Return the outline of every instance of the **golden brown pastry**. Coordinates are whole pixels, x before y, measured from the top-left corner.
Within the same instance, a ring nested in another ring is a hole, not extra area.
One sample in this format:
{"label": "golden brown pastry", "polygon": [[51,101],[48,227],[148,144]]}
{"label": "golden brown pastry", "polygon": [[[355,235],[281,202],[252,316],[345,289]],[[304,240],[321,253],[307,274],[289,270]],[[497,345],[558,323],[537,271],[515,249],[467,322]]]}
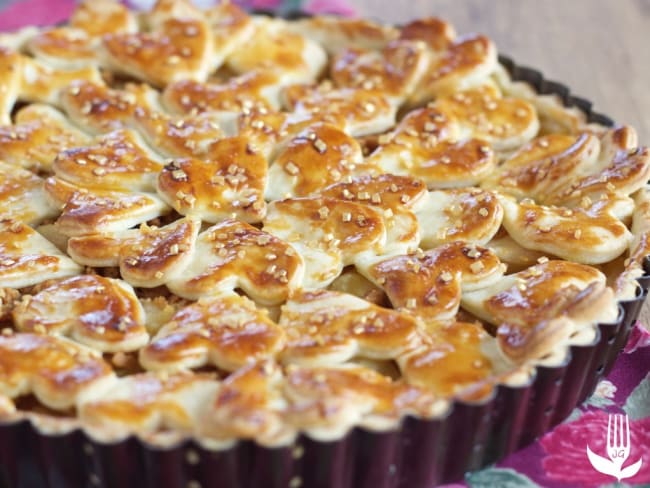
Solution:
{"label": "golden brown pastry", "polygon": [[428,16],[395,28],[366,20],[319,15],[293,20],[250,14],[227,0],[204,10],[189,0],[157,0],[150,11],[137,13],[112,0],[81,1],[67,24],[29,28],[0,35],[0,368],[0,422],[29,417],[37,428],[60,432],[79,427],[94,439],[109,442],[135,435],[157,448],[194,438],[209,448],[226,448],[245,438],[265,446],[286,448],[306,434],[317,441],[337,441],[356,426],[380,433],[398,429],[406,416],[439,420],[459,403],[487,402],[500,387],[530,385],[538,367],[566,365],[571,346],[594,344],[600,323],[617,320],[620,301],[635,298],[650,248],[650,155],[632,127],[593,124],[578,107],[564,107],[558,96],[537,94],[529,84],[511,79],[491,39],[479,34],[458,35],[445,20]]}
{"label": "golden brown pastry", "polygon": [[176,278],[169,281],[167,285],[175,294],[191,299],[196,299],[241,288],[253,299],[264,304],[275,304],[286,300],[289,292],[301,282],[303,273],[303,261],[297,251],[288,243],[266,232],[240,221],[228,219],[207,229],[198,236],[192,258],[186,269]]}
{"label": "golden brown pastry", "polygon": [[211,363],[227,371],[234,371],[250,362],[273,357],[281,351],[285,344],[285,328],[271,321],[263,311],[256,309],[255,303],[245,297],[234,294],[227,294],[204,298],[193,304],[183,308],[173,315],[167,324],[163,325],[149,344],[140,350],[140,363],[149,370],[179,371],[183,369],[198,368]]}
{"label": "golden brown pastry", "polygon": [[124,282],[93,275],[81,275],[57,282],[33,296],[24,296],[13,312],[14,323],[21,332],[43,333],[68,336],[81,343],[103,352],[112,352],[136,350],[145,345],[149,338],[144,326],[145,314],[132,288]]}

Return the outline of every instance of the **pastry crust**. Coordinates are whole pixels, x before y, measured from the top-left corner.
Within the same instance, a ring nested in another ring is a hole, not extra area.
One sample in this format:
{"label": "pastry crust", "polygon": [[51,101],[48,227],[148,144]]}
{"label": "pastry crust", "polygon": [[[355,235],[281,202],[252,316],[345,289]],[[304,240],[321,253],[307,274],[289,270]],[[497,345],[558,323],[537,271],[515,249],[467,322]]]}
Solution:
{"label": "pastry crust", "polygon": [[227,371],[235,371],[250,362],[273,357],[285,347],[285,328],[269,319],[263,311],[256,309],[255,303],[248,299],[235,294],[229,294],[201,299],[193,304],[183,308],[173,315],[168,323],[162,326],[150,343],[140,350],[139,358],[142,365],[149,370],[170,372],[197,368],[211,364]]}
{"label": "pastry crust", "polygon": [[293,20],[250,15],[227,1],[203,11],[188,0],[159,0],[150,12],[137,14],[115,1],[95,0],[80,3],[68,24],[50,28],[30,28],[0,36],[0,338],[0,421],[19,418],[40,419],[39,428],[60,432],[79,425],[96,440],[115,441],[136,434],[157,447],[189,437],[219,448],[247,438],[266,446],[287,446],[304,433],[317,440],[336,441],[357,425],[377,432],[398,428],[405,415],[441,419],[455,402],[486,402],[501,385],[528,384],[540,365],[556,367],[567,358],[570,346],[596,341],[598,323],[617,320],[618,300],[634,298],[650,247],[650,155],[630,126],[607,128],[588,123],[583,113],[508,77],[491,40],[479,33],[457,36],[451,24],[432,16],[395,28],[364,20],[322,16]]}
{"label": "pastry crust", "polygon": [[102,352],[112,352],[137,350],[148,342],[148,335],[144,326],[145,314],[132,288],[122,281],[91,275],[81,275],[58,282],[46,288],[33,296],[24,296],[21,302],[13,309],[13,320],[16,327],[20,332],[41,333],[68,336],[79,342]]}

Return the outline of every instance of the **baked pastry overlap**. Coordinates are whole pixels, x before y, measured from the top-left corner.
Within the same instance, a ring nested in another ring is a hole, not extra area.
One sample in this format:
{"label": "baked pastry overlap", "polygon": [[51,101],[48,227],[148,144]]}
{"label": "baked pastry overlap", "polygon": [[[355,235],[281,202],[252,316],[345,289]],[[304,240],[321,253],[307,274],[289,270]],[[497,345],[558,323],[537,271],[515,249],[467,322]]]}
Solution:
{"label": "baked pastry overlap", "polygon": [[28,29],[0,37],[0,316],[0,419],[30,416],[35,401],[41,414],[79,425],[99,439],[123,438],[134,432],[154,445],[170,434],[228,445],[240,438],[271,446],[287,446],[302,432],[320,439],[338,439],[356,425],[379,431],[395,428],[406,415],[438,419],[456,401],[483,402],[501,385],[526,384],[541,364],[561,364],[571,345],[593,342],[599,323],[617,320],[619,301],[632,298],[650,246],[649,151],[638,145],[634,128],[591,125],[580,112],[512,81],[499,63],[493,41],[479,34],[457,36],[452,26],[437,18],[420,19],[400,28],[325,16],[290,21],[249,14],[227,2],[204,11],[185,0],[160,0],[149,13],[136,13],[108,0],[81,2],[68,24],[54,28]]}

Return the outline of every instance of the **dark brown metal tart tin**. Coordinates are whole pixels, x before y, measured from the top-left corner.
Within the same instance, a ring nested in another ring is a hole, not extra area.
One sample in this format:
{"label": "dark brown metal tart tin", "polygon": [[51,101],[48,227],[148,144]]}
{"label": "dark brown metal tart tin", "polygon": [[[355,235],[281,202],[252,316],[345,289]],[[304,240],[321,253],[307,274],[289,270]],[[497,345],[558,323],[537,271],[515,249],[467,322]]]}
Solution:
{"label": "dark brown metal tart tin", "polygon": [[[610,371],[619,353],[625,344],[650,286],[650,261],[646,259],[646,275],[638,279],[641,286],[635,299],[619,303],[619,320],[609,324],[599,324],[596,340],[590,345],[572,346],[564,364],[554,367],[540,367],[528,384],[518,387],[498,386],[489,399],[477,405],[456,401],[445,417],[435,420],[406,417],[398,430],[374,433],[357,427],[337,442],[320,442],[301,435],[291,447],[265,448],[251,441],[241,441],[229,449],[218,451],[207,450],[190,440],[170,448],[156,448],[134,437],[115,444],[103,444],[91,441],[81,429],[64,435],[45,435],[38,432],[28,420],[0,425],[0,488],[258,488],[326,488],[431,488],[437,485],[461,480],[466,472],[483,467],[530,443],[562,421],[593,392],[599,380]],[[500,60],[515,80],[528,82],[539,94],[556,94],[566,106],[576,106],[585,113],[589,121],[607,126],[615,124],[610,118],[592,111],[590,101],[572,96],[565,85],[547,80],[536,70],[519,66],[503,55]]]}

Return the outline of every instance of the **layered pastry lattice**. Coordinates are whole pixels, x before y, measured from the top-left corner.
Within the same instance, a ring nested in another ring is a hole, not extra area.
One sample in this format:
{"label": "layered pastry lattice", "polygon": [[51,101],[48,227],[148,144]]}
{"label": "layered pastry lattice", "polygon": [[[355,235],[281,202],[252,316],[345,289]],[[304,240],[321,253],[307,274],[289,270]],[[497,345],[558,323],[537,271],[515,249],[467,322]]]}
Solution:
{"label": "layered pastry lattice", "polygon": [[66,26],[27,29],[0,36],[0,154],[0,391],[2,420],[26,417],[53,430],[81,426],[97,438],[110,439],[136,433],[154,443],[186,436],[222,444],[245,437],[269,446],[290,443],[299,431],[321,438],[338,438],[353,426],[393,429],[406,414],[429,418],[442,415],[455,400],[482,401],[500,384],[525,384],[539,365],[563,361],[569,345],[590,343],[596,336],[596,324],[617,319],[618,301],[633,298],[644,257],[650,253],[650,157],[630,126],[607,128],[587,123],[582,113],[509,78],[490,39],[480,35],[457,36],[449,24],[436,18],[420,19],[400,28],[326,16],[290,21],[250,15],[228,2],[203,12],[184,0],[160,0],[149,13],[136,13],[108,0],[81,2]]}

